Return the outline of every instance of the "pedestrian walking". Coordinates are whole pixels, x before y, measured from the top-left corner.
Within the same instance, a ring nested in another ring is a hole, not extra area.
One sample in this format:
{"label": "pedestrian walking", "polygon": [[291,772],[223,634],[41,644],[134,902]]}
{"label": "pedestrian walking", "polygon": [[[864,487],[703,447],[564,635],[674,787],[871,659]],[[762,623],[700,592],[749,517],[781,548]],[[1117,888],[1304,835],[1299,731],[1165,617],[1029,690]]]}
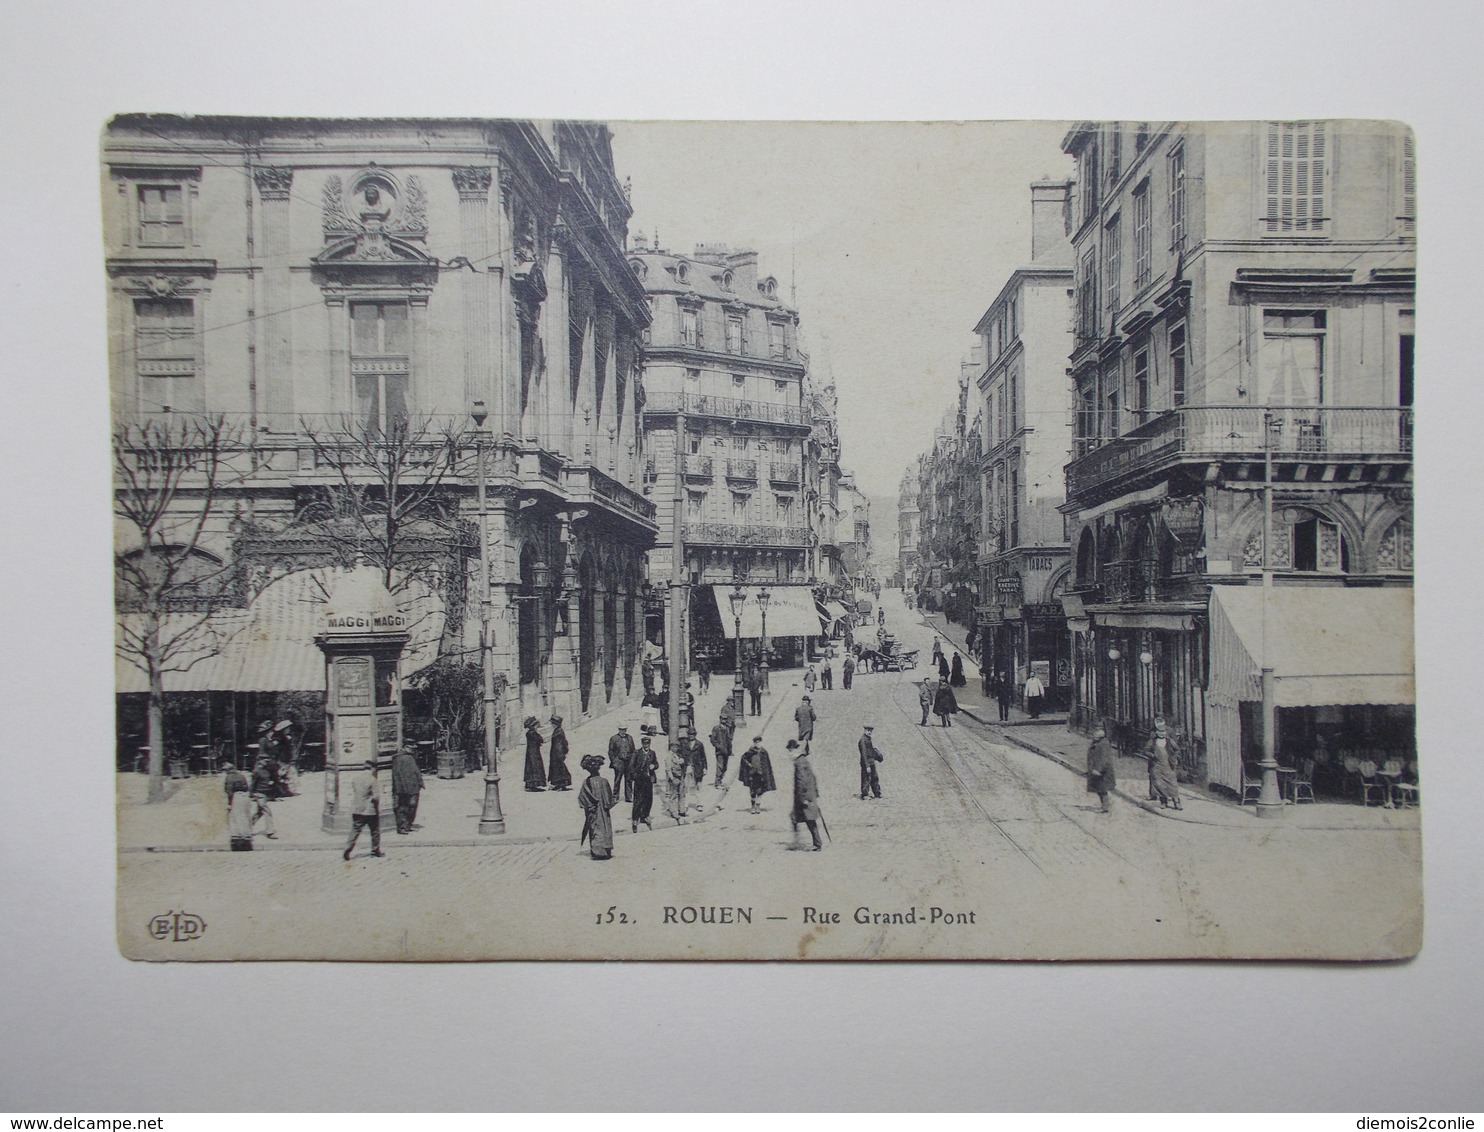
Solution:
{"label": "pedestrian walking", "polygon": [[696,787],[702,784],[708,765],[706,752],[703,744],[696,738],[694,728],[686,727],[677,741],[682,752],[687,766]]}
{"label": "pedestrian walking", "polygon": [[1045,693],[1045,685],[1033,669],[1024,684],[1024,693],[1027,712],[1032,719],[1038,719],[1043,708]]}
{"label": "pedestrian walking", "polygon": [[951,716],[959,711],[955,696],[949,683],[945,680],[941,680],[935,692],[933,709],[934,714],[938,716],[943,727],[951,727]]}
{"label": "pedestrian walking", "polygon": [[1155,718],[1153,732],[1144,747],[1143,753],[1149,768],[1149,778],[1150,800],[1158,800],[1163,808],[1170,806],[1177,810],[1182,809],[1178,788],[1178,778],[1172,762],[1169,737],[1164,718]]}
{"label": "pedestrian walking", "polygon": [[803,678],[803,683],[807,691],[811,693],[815,690],[817,681],[817,675],[814,668],[811,665],[807,670]]}
{"label": "pedestrian walking", "polygon": [[253,849],[252,837],[253,809],[248,778],[235,764],[228,763],[225,769],[223,787],[227,801],[227,821],[229,844],[232,851],[249,851]]}
{"label": "pedestrian walking", "polygon": [[613,791],[617,798],[622,786],[622,795],[625,801],[633,801],[632,784],[630,777],[630,761],[635,751],[633,739],[629,736],[627,726],[621,724],[609,741],[607,754],[609,767],[613,772]]}
{"label": "pedestrian walking", "polygon": [[761,716],[762,690],[761,672],[755,664],[748,668],[745,685],[749,695],[749,715],[756,716]]}
{"label": "pedestrian walking", "polygon": [[865,725],[862,736],[858,742],[861,783],[861,799],[865,800],[870,796],[880,800],[882,795],[877,768],[877,764],[884,761],[884,755],[873,743],[873,725]]}
{"label": "pedestrian walking", "polygon": [[932,642],[932,651],[930,661],[931,664],[936,667],[942,659],[941,642],[935,637]]}
{"label": "pedestrian walking", "polygon": [[808,746],[799,744],[797,740],[789,740],[788,749],[798,749],[794,762],[794,792],[791,818],[795,847],[798,839],[798,827],[801,823],[806,826],[812,838],[812,851],[820,851],[822,847],[818,826],[821,816],[818,802],[819,798],[818,783],[810,762]]}
{"label": "pedestrian walking", "polygon": [[856,663],[855,658],[851,655],[847,655],[842,664],[842,687],[844,691],[852,689],[853,677],[856,667]]}
{"label": "pedestrian walking", "polygon": [[677,743],[667,751],[664,767],[665,773],[665,783],[664,800],[666,811],[679,825],[688,814],[688,786],[690,778],[687,763],[680,745]]}
{"label": "pedestrian walking", "polygon": [[724,778],[732,752],[732,732],[724,720],[719,719],[710,733],[713,753],[716,761],[716,772],[714,785],[718,788],[722,787]]}
{"label": "pedestrian walking", "polygon": [[705,656],[698,658],[695,669],[700,690],[703,695],[709,691],[711,672],[711,661]]}
{"label": "pedestrian walking", "polygon": [[951,674],[949,663],[941,652],[936,654],[936,662],[939,678],[946,687],[949,683]]}
{"label": "pedestrian walking", "polygon": [[616,799],[610,786],[600,773],[604,761],[599,755],[587,755],[580,760],[580,767],[589,773],[579,792],[578,802],[585,816],[583,829],[579,844],[587,842],[593,859],[606,860],[612,857],[614,836],[611,815]]}
{"label": "pedestrian walking", "polygon": [[348,860],[362,830],[369,829],[372,847],[372,856],[379,857],[386,856],[381,847],[377,766],[375,760],[367,760],[363,770],[351,781],[352,823],[351,833],[342,855],[344,860]]}
{"label": "pedestrian walking", "polygon": [[629,777],[632,791],[631,830],[635,833],[640,822],[652,830],[650,819],[653,802],[653,792],[658,769],[658,757],[651,744],[651,737],[645,734],[641,739],[641,745],[629,759]]}
{"label": "pedestrian walking", "polygon": [[920,726],[927,726],[929,715],[934,707],[936,686],[935,682],[929,679],[925,679],[920,682],[919,701],[921,712]]}
{"label": "pedestrian walking", "polygon": [[252,823],[255,827],[259,819],[263,821],[265,836],[270,839],[277,839],[276,827],[269,799],[276,797],[278,780],[277,765],[271,753],[267,755],[260,754],[252,772],[250,792],[253,809]]}
{"label": "pedestrian walking", "polygon": [[1087,791],[1098,794],[1101,812],[1110,813],[1110,797],[1116,785],[1116,752],[1106,736],[1106,729],[1100,724],[1094,726],[1091,736],[1092,741],[1087,752]]}
{"label": "pedestrian walking", "polygon": [[393,758],[391,766],[393,803],[397,834],[408,834],[416,827],[414,823],[420,795],[424,785],[423,778],[411,748],[404,745]]}
{"label": "pedestrian walking", "polygon": [[800,742],[807,742],[812,740],[816,718],[810,695],[804,695],[800,704],[796,709],[794,716],[798,729],[798,738]]}
{"label": "pedestrian walking", "polygon": [[563,718],[554,714],[550,719],[552,730],[549,748],[548,786],[553,790],[566,791],[572,789],[572,777],[565,762],[571,746],[563,728]]}
{"label": "pedestrian walking", "polygon": [[825,660],[822,665],[820,673],[820,686],[822,690],[832,690],[833,684],[833,674],[831,666],[828,660]]}
{"label": "pedestrian walking", "polygon": [[1014,693],[1014,686],[1008,670],[1002,670],[996,681],[995,688],[995,696],[998,707],[998,718],[1000,722],[1007,722]]}
{"label": "pedestrian walking", "polygon": [[966,683],[962,658],[959,653],[955,652],[952,659],[950,674],[950,684],[954,687],[965,687]]}
{"label": "pedestrian walking", "polygon": [[[743,755],[739,765],[738,780],[748,787],[751,803],[750,812],[756,814],[760,812],[760,800],[763,794],[777,789],[769,753],[762,745],[762,736],[755,736],[753,743]],[[797,745],[792,741],[791,746]]]}
{"label": "pedestrian walking", "polygon": [[526,750],[524,774],[525,789],[532,792],[543,791],[546,787],[546,778],[542,755],[543,739],[539,730],[539,722],[535,716],[528,716],[522,725],[526,728]]}

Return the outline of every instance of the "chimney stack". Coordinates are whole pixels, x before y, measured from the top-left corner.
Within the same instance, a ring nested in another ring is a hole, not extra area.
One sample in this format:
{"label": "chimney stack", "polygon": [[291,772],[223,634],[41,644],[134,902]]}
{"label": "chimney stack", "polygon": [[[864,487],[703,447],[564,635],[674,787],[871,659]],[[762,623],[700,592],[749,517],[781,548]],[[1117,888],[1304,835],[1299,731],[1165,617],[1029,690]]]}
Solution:
{"label": "chimney stack", "polygon": [[1072,250],[1066,233],[1064,212],[1070,193],[1071,181],[1052,181],[1044,178],[1030,185],[1032,208],[1032,240],[1031,259],[1033,263],[1063,266],[1072,264]]}

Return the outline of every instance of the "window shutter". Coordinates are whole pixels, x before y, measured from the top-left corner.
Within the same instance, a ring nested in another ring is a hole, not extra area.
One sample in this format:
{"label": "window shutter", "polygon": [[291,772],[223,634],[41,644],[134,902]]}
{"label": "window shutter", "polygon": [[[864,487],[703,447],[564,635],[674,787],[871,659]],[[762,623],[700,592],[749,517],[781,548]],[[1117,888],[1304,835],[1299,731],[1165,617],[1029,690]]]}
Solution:
{"label": "window shutter", "polygon": [[1407,234],[1415,234],[1416,208],[1416,180],[1415,139],[1409,131],[1403,139],[1402,202],[1401,231]]}

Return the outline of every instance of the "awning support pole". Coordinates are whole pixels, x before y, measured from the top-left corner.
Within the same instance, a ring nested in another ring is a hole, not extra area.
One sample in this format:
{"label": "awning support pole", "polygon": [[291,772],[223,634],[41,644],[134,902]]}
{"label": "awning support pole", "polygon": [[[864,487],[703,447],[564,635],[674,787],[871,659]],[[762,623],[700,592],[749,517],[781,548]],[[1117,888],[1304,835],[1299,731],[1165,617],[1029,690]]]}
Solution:
{"label": "awning support pole", "polygon": [[1262,774],[1262,783],[1256,807],[1257,816],[1261,818],[1282,817],[1284,806],[1278,781],[1275,738],[1276,716],[1274,697],[1274,672],[1269,663],[1268,628],[1269,599],[1273,582],[1271,547],[1273,532],[1273,503],[1272,438],[1275,419],[1271,412],[1264,412],[1264,462],[1263,569],[1261,701],[1262,715],[1262,758],[1259,764]]}

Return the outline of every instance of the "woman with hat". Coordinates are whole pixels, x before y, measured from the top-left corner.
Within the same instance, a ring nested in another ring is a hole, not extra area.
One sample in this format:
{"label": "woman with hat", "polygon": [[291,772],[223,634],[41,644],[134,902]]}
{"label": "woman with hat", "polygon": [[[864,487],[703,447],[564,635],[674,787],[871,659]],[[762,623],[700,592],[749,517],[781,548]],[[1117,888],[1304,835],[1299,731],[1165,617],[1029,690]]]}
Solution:
{"label": "woman with hat", "polygon": [[946,727],[951,726],[951,715],[956,714],[959,710],[956,699],[948,680],[945,678],[940,680],[939,684],[934,694],[933,713],[939,717],[941,726]]}
{"label": "woman with hat", "polygon": [[554,715],[549,719],[553,727],[549,752],[549,787],[553,790],[571,790],[572,779],[566,763],[566,758],[569,752],[569,743],[564,731],[562,717]]}
{"label": "woman with hat", "polygon": [[578,802],[586,815],[580,844],[588,841],[592,858],[598,860],[611,859],[613,849],[613,829],[610,812],[616,802],[611,786],[600,774],[604,764],[601,756],[589,755],[580,759],[580,767],[589,774],[579,792]]}
{"label": "woman with hat", "polygon": [[526,749],[524,781],[526,790],[534,792],[545,790],[546,781],[542,757],[543,739],[539,730],[539,723],[535,716],[527,716],[523,724],[526,729]]}

